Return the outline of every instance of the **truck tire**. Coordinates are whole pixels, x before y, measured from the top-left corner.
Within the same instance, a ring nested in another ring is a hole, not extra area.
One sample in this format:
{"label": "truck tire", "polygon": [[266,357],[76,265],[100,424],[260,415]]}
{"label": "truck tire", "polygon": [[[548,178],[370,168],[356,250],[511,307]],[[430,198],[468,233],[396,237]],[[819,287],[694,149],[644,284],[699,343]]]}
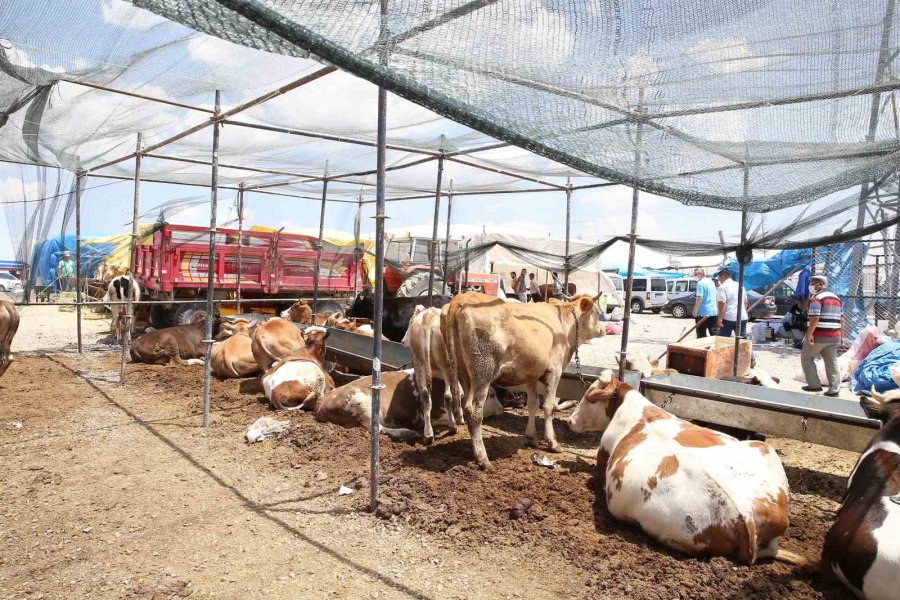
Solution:
{"label": "truck tire", "polygon": [[[429,273],[426,271],[420,271],[411,275],[406,279],[402,283],[397,290],[396,297],[419,297],[428,295],[428,285]],[[436,276],[435,277],[432,288],[435,295],[441,295],[443,292],[444,282]]]}
{"label": "truck tire", "polygon": [[181,325],[187,325],[205,320],[207,315],[205,304],[199,303],[195,304],[178,304],[174,314],[174,323],[176,326]]}
{"label": "truck tire", "polygon": [[157,329],[161,329],[171,327],[174,323],[174,312],[172,309],[168,309],[161,305],[152,305],[150,309],[150,321],[152,326]]}

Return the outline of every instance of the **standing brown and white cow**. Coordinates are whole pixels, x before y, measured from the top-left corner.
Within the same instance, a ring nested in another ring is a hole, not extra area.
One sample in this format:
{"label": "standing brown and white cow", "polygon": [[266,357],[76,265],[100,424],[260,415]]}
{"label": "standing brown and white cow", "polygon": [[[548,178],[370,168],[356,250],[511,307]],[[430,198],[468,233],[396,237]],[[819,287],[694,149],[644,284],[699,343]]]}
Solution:
{"label": "standing brown and white cow", "polygon": [[223,324],[223,332],[231,335],[225,339],[213,344],[211,351],[211,368],[216,375],[225,378],[236,378],[254,375],[259,372],[259,366],[253,354],[250,335],[253,325],[248,319],[235,319],[229,323]]}
{"label": "standing brown and white cow", "polygon": [[333,381],[325,369],[325,341],[329,332],[323,327],[311,326],[306,329],[306,341],[304,347],[296,350],[283,357],[262,375],[261,380],[266,397],[276,409],[314,409],[318,400],[325,394],[335,388]]}
{"label": "standing brown and white cow", "polygon": [[255,327],[251,337],[251,348],[261,372],[266,373],[274,363],[291,353],[304,347],[305,341],[302,331],[292,322],[279,318],[273,318]]}
{"label": "standing brown and white cow", "polygon": [[[139,284],[128,276],[123,275],[112,278],[108,286],[107,291],[103,299],[104,302],[126,302],[130,291],[133,302],[140,301],[141,295],[141,289]],[[108,307],[112,315],[111,322],[111,330],[115,332],[118,343],[124,343],[124,339],[126,323],[125,322],[126,304],[109,304]]]}
{"label": "standing brown and white cow", "polygon": [[572,431],[604,431],[597,457],[599,474],[605,478],[606,505],[616,519],[639,524],[647,534],[669,546],[689,554],[726,556],[745,564],[752,564],[759,558],[774,558],[795,563],[806,562],[801,557],[778,548],[779,538],[788,527],[789,486],[784,469],[774,449],[764,442],[754,441],[743,442],[724,434],[682,420],[654,405],[637,391],[605,371],[587,391],[569,420]]}
{"label": "standing brown and white cow", "polygon": [[4,374],[13,360],[11,353],[11,344],[19,326],[20,317],[15,305],[11,302],[4,300],[0,300],[0,377]]}
{"label": "standing brown and white cow", "polygon": [[883,425],[860,456],[848,480],[848,485],[834,524],[827,534],[823,550],[823,563],[828,565],[848,588],[860,598],[871,600],[892,600],[900,597],[900,391],[893,391],[881,396],[873,391],[872,398],[865,398],[860,402],[869,417],[881,420]]}
{"label": "standing brown and white cow", "polygon": [[[606,334],[599,320],[599,309],[590,297],[581,297],[569,302],[557,304],[537,303],[528,304],[508,303],[495,297],[473,292],[457,295],[442,311],[441,330],[447,343],[451,377],[456,373],[466,395],[463,410],[471,438],[476,460],[481,468],[489,468],[490,464],[482,439],[481,426],[483,406],[490,386],[512,387],[524,386],[527,391],[529,416],[526,431],[527,442],[536,446],[538,442],[535,419],[540,402],[544,401],[545,437],[551,451],[561,451],[553,429],[552,416],[556,406],[556,389],[562,373],[578,345]],[[547,387],[539,397],[538,383]],[[452,391],[457,382],[448,382]]]}

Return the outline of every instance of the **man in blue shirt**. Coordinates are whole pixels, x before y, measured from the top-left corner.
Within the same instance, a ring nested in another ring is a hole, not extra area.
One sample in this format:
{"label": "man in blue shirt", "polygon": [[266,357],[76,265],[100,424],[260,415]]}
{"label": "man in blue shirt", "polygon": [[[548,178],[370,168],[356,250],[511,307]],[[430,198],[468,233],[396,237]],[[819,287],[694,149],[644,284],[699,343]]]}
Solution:
{"label": "man in blue shirt", "polygon": [[696,328],[698,338],[704,338],[710,335],[715,337],[718,333],[718,327],[717,322],[718,310],[716,302],[716,288],[714,283],[706,274],[704,270],[699,268],[694,270],[693,275],[698,281],[696,289],[696,299],[692,314],[698,323],[703,320]]}

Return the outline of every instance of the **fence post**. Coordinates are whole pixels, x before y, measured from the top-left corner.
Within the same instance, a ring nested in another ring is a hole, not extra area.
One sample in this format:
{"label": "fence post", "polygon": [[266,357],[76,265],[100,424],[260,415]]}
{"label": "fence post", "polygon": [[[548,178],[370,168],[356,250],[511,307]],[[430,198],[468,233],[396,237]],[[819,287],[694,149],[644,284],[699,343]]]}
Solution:
{"label": "fence post", "polygon": [[[624,380],[625,375],[628,339],[630,328],[632,291],[636,246],[639,199],[639,189],[633,184],[633,192],[631,221],[629,241],[628,270],[624,288],[626,292],[619,365],[619,379]],[[634,180],[637,181],[640,173],[641,163],[641,147],[643,123],[639,121],[636,128]]]}
{"label": "fence post", "polygon": [[572,202],[572,189],[571,178],[568,177],[566,187],[566,209],[565,234],[564,285],[565,293],[569,294],[569,287],[568,289],[570,270],[570,233]]}
{"label": "fence post", "polygon": [[[210,403],[211,354],[215,316],[214,289],[216,269],[215,265],[216,259],[215,248],[217,233],[218,154],[219,146],[220,124],[217,119],[213,126],[210,217],[208,261],[207,292],[205,333],[204,380],[202,427],[208,426]],[[215,118],[220,114],[220,90],[215,90]]]}
{"label": "fence post", "polygon": [[[738,374],[739,353],[741,338],[741,332],[744,295],[744,261],[741,255],[746,250],[747,230],[747,207],[749,187],[749,166],[745,161],[743,171],[743,198],[741,218],[741,237],[740,246],[741,252],[736,253],[739,268],[736,321],[735,340],[733,366],[733,374],[736,378]],[[749,311],[748,313],[748,326],[749,324]]]}
{"label": "fence post", "polygon": [[328,181],[328,161],[326,161],[323,181],[320,213],[319,230],[316,257],[314,279],[313,314],[318,314],[318,302],[321,258],[323,247],[323,242],[324,226],[327,200],[326,200]]}
{"label": "fence post", "polygon": [[244,214],[244,183],[240,182],[238,190],[238,238],[237,261],[236,301],[237,299],[236,310],[237,314],[242,314],[242,256],[243,236]]}
{"label": "fence post", "polygon": [[[432,306],[435,264],[437,258],[438,248],[438,228],[440,205],[442,178],[444,163],[443,152],[438,158],[434,208],[432,238],[430,242],[430,263],[428,283],[428,307]],[[444,146],[444,136],[441,134],[441,146],[442,152]],[[442,276],[446,282],[446,273]]]}
{"label": "fence post", "polygon": [[81,201],[82,189],[84,182],[84,175],[79,173],[76,177],[75,210],[76,216],[76,302],[77,337],[77,350],[79,354],[83,354],[82,315],[82,289],[83,281],[81,273],[82,266],[81,261]]}
{"label": "fence post", "polygon": [[120,385],[125,383],[125,366],[126,358],[131,341],[133,326],[133,309],[132,305],[134,285],[134,258],[135,248],[138,236],[138,221],[139,205],[142,134],[138,132],[136,145],[133,204],[132,230],[129,248],[129,269],[128,273],[130,285],[126,291],[126,302],[125,327],[121,352],[119,380]]}

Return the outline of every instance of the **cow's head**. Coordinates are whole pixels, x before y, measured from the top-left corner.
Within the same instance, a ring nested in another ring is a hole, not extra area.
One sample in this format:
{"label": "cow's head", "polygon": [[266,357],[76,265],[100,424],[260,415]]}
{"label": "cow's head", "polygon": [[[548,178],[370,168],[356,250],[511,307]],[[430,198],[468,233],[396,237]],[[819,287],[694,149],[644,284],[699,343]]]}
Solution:
{"label": "cow's head", "polygon": [[280,313],[281,318],[297,323],[305,325],[309,325],[312,324],[312,308],[308,303],[306,299],[301,299],[286,310]]}
{"label": "cow's head", "polygon": [[305,329],[305,347],[312,357],[315,357],[324,366],[326,347],[325,341],[330,333],[326,328],[318,326],[310,326]]}
{"label": "cow's head", "polygon": [[578,433],[586,431],[604,431],[609,424],[616,411],[621,404],[627,388],[610,370],[605,370],[588,389],[568,420],[571,431]]}
{"label": "cow's head", "polygon": [[[626,370],[639,371],[643,379],[649,377],[653,374],[654,369],[657,369],[659,365],[659,359],[651,359],[647,353],[629,353],[626,359]],[[621,365],[621,360],[619,356],[616,356],[616,362]]]}
{"label": "cow's head", "polygon": [[250,335],[256,323],[244,318],[237,318],[224,322],[221,330],[229,336],[238,335]]}
{"label": "cow's head", "polygon": [[601,324],[600,317],[600,309],[590,296],[582,296],[575,299],[568,304],[575,312],[575,316],[578,322],[578,338],[577,343],[581,344],[591,339],[604,336],[605,334],[605,327]]}
{"label": "cow's head", "polygon": [[871,397],[860,397],[860,404],[868,417],[874,419],[880,420],[883,425],[890,421],[893,417],[900,416],[900,389],[889,391],[883,394],[877,392],[873,386],[871,390]]}

